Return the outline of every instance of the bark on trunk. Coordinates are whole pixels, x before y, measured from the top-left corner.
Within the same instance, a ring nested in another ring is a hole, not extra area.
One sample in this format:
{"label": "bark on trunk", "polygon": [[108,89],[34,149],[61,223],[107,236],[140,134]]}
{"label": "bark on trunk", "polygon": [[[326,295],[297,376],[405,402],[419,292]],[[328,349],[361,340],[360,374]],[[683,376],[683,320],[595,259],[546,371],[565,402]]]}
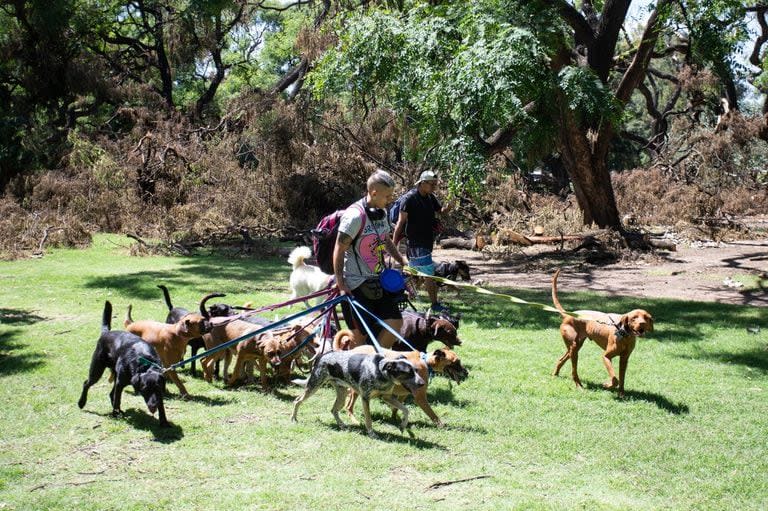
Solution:
{"label": "bark on trunk", "polygon": [[621,229],[620,218],[606,162],[608,143],[610,137],[609,128],[603,128],[602,133],[593,132],[578,125],[570,112],[563,112],[560,128],[559,148],[563,164],[571,179],[576,197],[583,214],[583,225],[595,224],[600,228]]}

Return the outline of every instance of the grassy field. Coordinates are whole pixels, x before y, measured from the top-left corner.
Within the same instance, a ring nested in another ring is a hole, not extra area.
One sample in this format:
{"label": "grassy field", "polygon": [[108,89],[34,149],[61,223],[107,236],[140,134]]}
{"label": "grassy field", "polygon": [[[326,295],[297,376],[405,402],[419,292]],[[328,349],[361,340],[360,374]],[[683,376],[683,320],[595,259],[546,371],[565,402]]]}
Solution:
{"label": "grassy field", "polygon": [[[768,508],[768,309],[702,303],[561,293],[561,300],[568,308],[626,310],[641,305],[655,314],[656,332],[640,341],[629,366],[625,401],[599,387],[606,375],[594,342],[583,348],[579,372],[587,390],[575,390],[566,365],[560,378],[549,376],[564,347],[559,337],[557,315],[481,295],[445,296],[463,315],[459,353],[471,376],[460,387],[436,377],[429,386],[430,401],[448,426],[436,429],[420,409],[412,407],[412,437],[399,431],[381,402],[371,405],[379,441],[368,438],[360,426],[339,432],[330,413],[333,392],[326,388],[302,405],[297,425],[288,420],[299,387],[282,387],[267,396],[256,386],[228,390],[181,373],[194,399],[183,402],[172,385],[166,403],[171,429],[160,428],[131,388],[123,397],[124,418],[111,418],[106,377],[91,389],[85,410],[76,405],[98,334],[104,300],[112,301],[119,327],[127,305],[133,303],[133,318],[163,320],[166,312],[157,284],[167,284],[176,305],[193,308],[204,293],[225,291],[229,304],[268,304],[287,298],[288,264],[283,260],[224,259],[211,257],[128,257],[125,237],[99,236],[87,251],[55,250],[41,259],[0,263],[0,502],[0,509],[146,510],[163,509],[345,510],[510,509],[684,509],[763,510]],[[548,288],[539,292],[503,290],[530,301],[548,303]],[[761,325],[757,335],[746,330]]]}

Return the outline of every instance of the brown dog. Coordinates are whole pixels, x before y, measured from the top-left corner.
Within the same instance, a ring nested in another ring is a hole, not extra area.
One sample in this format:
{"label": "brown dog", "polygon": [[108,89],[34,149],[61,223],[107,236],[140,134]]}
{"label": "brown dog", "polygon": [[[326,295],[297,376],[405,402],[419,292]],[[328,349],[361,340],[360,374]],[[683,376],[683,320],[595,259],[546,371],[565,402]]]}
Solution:
{"label": "brown dog", "polygon": [[[448,348],[441,348],[423,357],[419,351],[401,352],[383,349],[382,354],[389,358],[397,358],[403,356],[413,365],[419,375],[426,383],[413,392],[398,384],[393,387],[391,394],[402,401],[409,395],[414,395],[414,400],[429,417],[437,427],[443,427],[444,423],[439,418],[429,404],[427,396],[427,390],[429,379],[433,372],[443,374],[457,383],[464,381],[468,376],[468,372],[463,366],[457,354]],[[354,406],[357,395],[352,390],[348,396],[346,407],[349,418],[354,418]],[[371,354],[375,353],[375,349],[370,345],[355,347],[353,353]],[[342,330],[336,335],[352,335]]]}
{"label": "brown dog", "polygon": [[[215,318],[212,321],[212,327],[210,331],[202,337],[207,351],[229,341],[236,339],[246,334],[263,327],[258,325],[241,320],[226,321],[221,324],[217,324]],[[215,365],[218,360],[224,359],[224,368],[222,377],[224,381],[228,381],[228,370],[230,363],[232,354],[236,351],[236,347],[230,347],[203,357],[200,362],[203,372],[203,376],[206,381],[210,383],[213,379]]]}
{"label": "brown dog", "polygon": [[[457,331],[457,321],[438,316],[407,311],[402,312],[403,324],[400,330],[400,335],[408,341],[415,350],[426,351],[428,344],[434,341],[442,341],[449,349],[462,344]],[[349,350],[357,347],[353,338],[346,334],[334,336],[333,351]],[[393,346],[386,347],[399,351],[411,350],[411,348],[396,340]]]}
{"label": "brown dog", "polygon": [[[636,344],[636,338],[653,330],[653,319],[650,313],[642,309],[635,309],[623,315],[609,314],[593,311],[574,311],[579,317],[570,316],[562,307],[557,297],[557,278],[561,270],[557,269],[552,280],[552,300],[562,317],[560,332],[566,346],[566,352],[558,361],[553,373],[556,377],[565,362],[570,358],[572,366],[572,377],[578,388],[583,388],[577,373],[578,353],[586,338],[593,339],[603,350],[603,361],[610,378],[603,386],[609,389],[617,388],[619,397],[624,397],[624,384],[628,360]],[[619,375],[617,379],[611,360],[618,355],[620,364]]]}
{"label": "brown dog", "polygon": [[[187,314],[174,324],[170,324],[147,320],[133,322],[131,315],[132,308],[129,304],[124,324],[125,330],[138,336],[155,348],[162,362],[163,366],[167,367],[182,360],[189,340],[203,335],[209,327],[208,323],[200,314]],[[190,396],[175,371],[168,371],[167,375],[177,386],[183,399]]]}
{"label": "brown dog", "polygon": [[[238,343],[236,361],[232,375],[228,381],[228,385],[233,385],[238,381],[247,362],[255,360],[259,370],[262,389],[269,390],[268,364],[272,366],[279,375],[285,377],[285,370],[290,371],[291,360],[297,354],[293,354],[287,359],[282,359],[282,353],[287,353],[312,333],[312,332],[298,324],[287,328],[281,328],[266,332]],[[284,363],[286,369],[282,368]]]}

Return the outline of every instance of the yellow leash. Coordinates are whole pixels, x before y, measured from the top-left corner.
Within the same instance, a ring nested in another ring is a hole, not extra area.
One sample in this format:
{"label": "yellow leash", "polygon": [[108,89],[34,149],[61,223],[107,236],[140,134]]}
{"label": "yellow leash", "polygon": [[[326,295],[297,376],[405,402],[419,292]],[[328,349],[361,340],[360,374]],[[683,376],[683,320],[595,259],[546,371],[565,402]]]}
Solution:
{"label": "yellow leash", "polygon": [[[510,295],[491,291],[482,287],[469,283],[455,281],[441,277],[425,274],[407,265],[403,270],[407,274],[414,276],[433,279],[437,282],[456,287],[468,288],[478,293],[505,299],[515,303],[527,305],[539,308],[546,311],[561,314],[557,309],[550,305],[532,302]],[[575,314],[568,313],[574,316]]]}

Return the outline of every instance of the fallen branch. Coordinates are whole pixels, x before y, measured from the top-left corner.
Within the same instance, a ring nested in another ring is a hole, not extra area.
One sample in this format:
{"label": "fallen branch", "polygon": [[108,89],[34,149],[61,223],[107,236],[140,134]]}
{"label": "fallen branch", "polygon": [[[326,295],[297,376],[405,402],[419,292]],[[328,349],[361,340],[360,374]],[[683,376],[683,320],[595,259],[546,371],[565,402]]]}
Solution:
{"label": "fallen branch", "polygon": [[37,251],[33,252],[33,255],[41,255],[43,252],[43,248],[46,241],[51,231],[65,230],[63,227],[49,227],[51,226],[45,228],[43,236],[38,246]]}
{"label": "fallen branch", "polygon": [[489,478],[492,477],[489,475],[480,475],[482,476],[477,476],[463,479],[441,482],[434,483],[427,488],[430,489],[436,489],[443,486],[446,486],[458,483],[466,482],[474,480]]}

